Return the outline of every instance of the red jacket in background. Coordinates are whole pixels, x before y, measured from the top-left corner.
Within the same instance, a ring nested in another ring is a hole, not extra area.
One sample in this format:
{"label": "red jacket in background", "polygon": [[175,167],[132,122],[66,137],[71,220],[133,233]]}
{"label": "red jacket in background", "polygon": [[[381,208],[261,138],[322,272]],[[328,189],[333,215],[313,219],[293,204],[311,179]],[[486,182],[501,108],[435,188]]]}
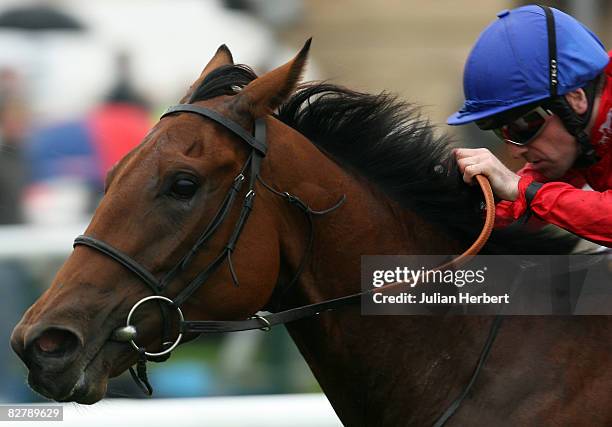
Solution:
{"label": "red jacket in background", "polygon": [[106,174],[112,167],[117,162],[142,141],[151,127],[152,123],[149,113],[144,108],[135,105],[120,103],[112,103],[103,105],[92,112],[88,120],[95,148],[99,159],[100,175],[103,183]]}

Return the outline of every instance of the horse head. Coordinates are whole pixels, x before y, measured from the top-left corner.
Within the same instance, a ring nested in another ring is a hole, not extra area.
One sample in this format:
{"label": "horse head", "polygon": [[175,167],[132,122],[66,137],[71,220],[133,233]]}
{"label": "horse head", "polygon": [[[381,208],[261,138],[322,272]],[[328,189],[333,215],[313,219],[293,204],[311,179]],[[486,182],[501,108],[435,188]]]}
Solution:
{"label": "horse head", "polygon": [[[187,318],[210,319],[241,319],[252,315],[268,303],[278,282],[291,277],[305,249],[302,237],[290,240],[288,229],[303,228],[305,220],[297,208],[289,207],[281,190],[303,186],[303,177],[283,165],[283,147],[305,138],[269,115],[294,91],[305,65],[310,41],[294,58],[284,65],[258,78],[246,68],[234,67],[231,54],[224,45],[220,48],[181,101],[180,108],[169,112],[152,128],[142,143],[124,158],[108,173],[104,196],[84,234],[75,241],[75,249],[57,274],[50,287],[26,313],[13,332],[10,344],[29,369],[29,383],[38,392],[57,401],[97,402],[105,395],[108,378],[121,374],[136,362],[138,355],[130,345],[114,340],[115,331],[125,324],[130,309],[139,301],[153,294],[179,300],[167,307],[163,301],[138,307],[131,321],[138,329],[137,346],[150,353],[165,351],[164,338],[176,339],[178,321],[175,308],[179,307]],[[303,193],[326,204],[334,196],[321,186],[311,185]],[[282,183],[258,184],[258,176],[282,176]],[[318,150],[309,144],[302,144],[296,155],[311,156]],[[255,130],[258,126],[268,134],[259,138]],[[169,338],[160,331],[169,328]],[[240,90],[235,87],[236,81],[242,83]]]}

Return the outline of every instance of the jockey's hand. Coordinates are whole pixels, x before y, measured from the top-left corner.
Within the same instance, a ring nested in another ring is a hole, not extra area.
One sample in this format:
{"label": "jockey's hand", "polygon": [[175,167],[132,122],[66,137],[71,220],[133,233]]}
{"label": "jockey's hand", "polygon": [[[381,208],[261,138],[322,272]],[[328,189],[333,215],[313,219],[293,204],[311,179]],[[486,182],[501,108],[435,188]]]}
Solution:
{"label": "jockey's hand", "polygon": [[497,197],[504,200],[513,201],[518,197],[518,184],[521,177],[510,170],[495,156],[487,149],[484,148],[472,149],[459,148],[454,150],[455,155],[460,172],[463,174],[463,180],[470,185],[476,182],[474,177],[479,174],[486,176],[489,180],[493,191]]}

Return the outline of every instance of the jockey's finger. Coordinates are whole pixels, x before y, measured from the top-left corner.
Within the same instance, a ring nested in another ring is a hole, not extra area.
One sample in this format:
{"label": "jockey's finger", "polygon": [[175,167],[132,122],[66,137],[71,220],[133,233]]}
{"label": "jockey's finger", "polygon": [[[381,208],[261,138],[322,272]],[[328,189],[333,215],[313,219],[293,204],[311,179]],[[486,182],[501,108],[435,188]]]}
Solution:
{"label": "jockey's finger", "polygon": [[468,158],[460,158],[462,159],[457,159],[457,166],[460,172],[463,173],[465,168],[470,164]]}
{"label": "jockey's finger", "polygon": [[459,168],[459,169],[462,173],[464,172],[466,167],[473,165],[483,164],[487,163],[488,159],[486,156],[478,155],[474,156],[473,156],[461,158],[457,160],[457,164]]}
{"label": "jockey's finger", "polygon": [[469,184],[474,184],[474,177],[479,174],[483,173],[482,166],[481,164],[473,164],[466,166],[463,175],[463,181]]}
{"label": "jockey's finger", "polygon": [[467,158],[467,157],[478,156],[478,157],[483,156],[489,156],[493,154],[487,149],[485,148],[467,149],[469,148],[459,148],[454,150],[455,155],[456,159]]}
{"label": "jockey's finger", "polygon": [[469,157],[474,155],[473,150],[471,149],[463,149],[459,148],[454,150],[455,157],[458,161],[460,159]]}

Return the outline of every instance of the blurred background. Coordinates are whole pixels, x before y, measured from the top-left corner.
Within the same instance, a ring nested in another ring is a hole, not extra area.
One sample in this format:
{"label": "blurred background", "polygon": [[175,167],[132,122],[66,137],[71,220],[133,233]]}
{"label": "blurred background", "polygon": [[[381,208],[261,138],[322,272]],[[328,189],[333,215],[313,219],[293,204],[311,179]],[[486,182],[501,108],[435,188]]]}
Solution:
{"label": "blurred background", "polygon": [[[104,176],[110,167],[139,142],[164,109],[177,102],[221,43],[228,44],[237,63],[246,63],[262,74],[293,56],[309,36],[313,38],[307,79],[324,79],[366,92],[395,92],[400,98],[422,105],[424,114],[439,126],[439,131],[451,134],[460,146],[487,146],[504,157],[502,144],[474,127],[449,128],[444,119],[462,105],[462,66],[478,34],[502,9],[516,7],[523,2],[492,0],[381,1],[353,0],[91,0],[18,1],[0,0],[0,229],[0,402],[32,402],[41,399],[26,388],[25,370],[7,346],[10,332],[26,308],[42,293],[71,249],[72,239],[84,229],[102,193]],[[270,333],[240,333],[203,339],[180,348],[168,363],[151,367],[151,378],[159,397],[180,397],[300,393],[317,392],[319,387],[284,330],[279,328]],[[612,5],[602,0],[549,1],[544,2],[572,14],[590,27],[610,46]],[[109,396],[141,396],[126,375],[111,382]]]}

